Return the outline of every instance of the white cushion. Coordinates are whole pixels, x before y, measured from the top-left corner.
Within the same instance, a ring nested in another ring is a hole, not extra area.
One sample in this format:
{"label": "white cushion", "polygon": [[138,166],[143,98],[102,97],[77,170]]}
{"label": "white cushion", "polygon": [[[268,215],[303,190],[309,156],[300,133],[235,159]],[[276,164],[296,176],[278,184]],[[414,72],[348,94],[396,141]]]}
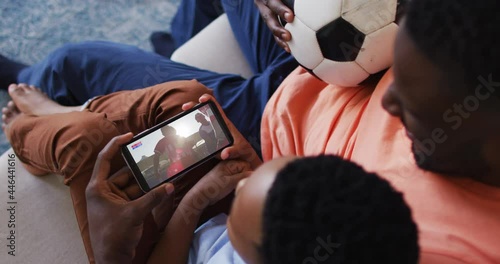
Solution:
{"label": "white cushion", "polygon": [[231,28],[226,14],[223,14],[195,36],[174,52],[171,57],[172,60],[203,69],[207,69],[219,73],[230,73],[238,75],[248,79],[254,75],[235,38]]}

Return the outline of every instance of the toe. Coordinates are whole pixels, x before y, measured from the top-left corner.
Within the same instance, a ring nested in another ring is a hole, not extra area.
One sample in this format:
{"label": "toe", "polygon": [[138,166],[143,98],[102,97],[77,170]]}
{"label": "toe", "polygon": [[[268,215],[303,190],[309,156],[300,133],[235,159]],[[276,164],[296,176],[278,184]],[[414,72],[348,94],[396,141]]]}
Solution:
{"label": "toe", "polygon": [[5,107],[3,107],[2,110],[2,115],[7,115],[9,111],[9,109]]}
{"label": "toe", "polygon": [[10,92],[15,90],[19,87],[18,86],[17,84],[11,84],[10,86],[9,84],[8,91]]}
{"label": "toe", "polygon": [[41,89],[34,85],[30,85],[30,88],[35,92],[37,92],[41,94],[46,95]]}
{"label": "toe", "polygon": [[32,90],[29,85],[28,85],[24,83],[20,83],[18,86],[19,89],[20,87],[20,90],[27,91],[28,91]]}
{"label": "toe", "polygon": [[9,101],[7,104],[7,106],[8,110],[14,113],[18,113],[20,112],[19,110],[13,101]]}
{"label": "toe", "polygon": [[17,85],[13,85],[9,86],[9,90],[8,91],[10,96],[13,97],[19,96],[24,94],[27,86],[25,86],[21,84]]}

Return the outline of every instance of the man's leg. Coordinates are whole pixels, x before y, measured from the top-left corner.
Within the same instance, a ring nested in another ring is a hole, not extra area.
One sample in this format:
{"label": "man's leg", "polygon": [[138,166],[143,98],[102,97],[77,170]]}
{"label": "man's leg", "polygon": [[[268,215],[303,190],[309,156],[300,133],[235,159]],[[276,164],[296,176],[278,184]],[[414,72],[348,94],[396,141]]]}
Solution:
{"label": "man's leg", "polygon": [[220,0],[182,0],[176,14],[173,19],[171,25],[171,33],[175,43],[175,46],[178,47],[182,45],[204,28],[224,12]]}
{"label": "man's leg", "polygon": [[150,39],[154,52],[168,58],[170,58],[173,52],[179,47],[185,43],[219,16],[223,13],[223,9],[219,0],[182,0],[174,17],[171,23],[171,33],[160,31],[151,33]]}
{"label": "man's leg", "polygon": [[272,71],[272,74],[267,74],[271,78],[276,78],[270,82],[276,85],[280,83],[282,79],[290,73],[289,68],[296,68],[298,64],[293,57],[281,48],[275,41],[272,33],[266,24],[261,18],[260,13],[253,1],[237,0],[221,0],[223,8],[227,15],[233,32],[247,60],[255,73],[265,73],[265,71]]}
{"label": "man's leg", "polygon": [[263,73],[269,66],[273,65],[278,66],[280,62],[283,63],[293,61],[292,56],[286,52],[276,44],[274,37],[267,26],[261,18],[258,9],[253,1],[235,0],[183,0],[180,5],[174,18],[171,27],[172,35],[178,47],[183,44],[223,13],[227,14],[233,32],[254,73]]}

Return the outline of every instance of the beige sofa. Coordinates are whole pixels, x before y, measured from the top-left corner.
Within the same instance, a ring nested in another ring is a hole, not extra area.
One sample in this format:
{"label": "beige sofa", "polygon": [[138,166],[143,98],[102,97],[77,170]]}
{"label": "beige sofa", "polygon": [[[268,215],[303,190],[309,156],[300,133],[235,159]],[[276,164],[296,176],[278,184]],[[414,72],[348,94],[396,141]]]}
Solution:
{"label": "beige sofa", "polygon": [[[15,186],[14,201],[18,204],[8,204],[9,199],[8,186],[9,155],[13,154],[12,148],[0,157],[0,173],[3,177],[0,181],[0,263],[88,263],[76,221],[68,188],[62,182],[62,177],[55,175],[50,175],[43,177],[36,177],[27,173],[16,158],[15,161]],[[234,73],[247,78],[253,75],[233,35],[226,16],[222,15],[206,28],[174,53],[172,59],[176,61],[221,73]],[[15,239],[8,239],[12,230],[9,226],[9,219],[15,220]],[[11,250],[6,246],[15,240],[15,257],[8,254]],[[15,205],[15,214],[11,214],[7,209]]]}

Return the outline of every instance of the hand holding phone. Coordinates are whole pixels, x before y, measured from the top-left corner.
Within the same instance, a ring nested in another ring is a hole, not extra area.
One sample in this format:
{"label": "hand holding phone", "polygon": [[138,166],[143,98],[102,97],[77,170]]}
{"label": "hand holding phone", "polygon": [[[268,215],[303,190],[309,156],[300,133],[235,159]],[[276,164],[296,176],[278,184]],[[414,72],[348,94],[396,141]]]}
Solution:
{"label": "hand holding phone", "polygon": [[[255,169],[260,166],[262,162],[258,155],[255,151],[251,145],[247,140],[227,117],[221,107],[217,102],[213,96],[209,94],[203,94],[199,99],[199,103],[212,102],[217,108],[229,131],[234,138],[234,144],[222,150],[221,155],[221,160],[236,159],[241,159],[246,161],[250,163],[252,169]],[[190,102],[183,104],[182,110],[187,111],[194,107],[196,103],[194,102]]]}
{"label": "hand holding phone", "polygon": [[213,102],[209,101],[198,105],[151,128],[137,135],[128,143],[122,146],[122,154],[133,173],[141,189],[146,192],[163,183],[171,181],[183,175],[194,168],[214,157],[225,148],[231,146],[234,140],[217,107]]}

